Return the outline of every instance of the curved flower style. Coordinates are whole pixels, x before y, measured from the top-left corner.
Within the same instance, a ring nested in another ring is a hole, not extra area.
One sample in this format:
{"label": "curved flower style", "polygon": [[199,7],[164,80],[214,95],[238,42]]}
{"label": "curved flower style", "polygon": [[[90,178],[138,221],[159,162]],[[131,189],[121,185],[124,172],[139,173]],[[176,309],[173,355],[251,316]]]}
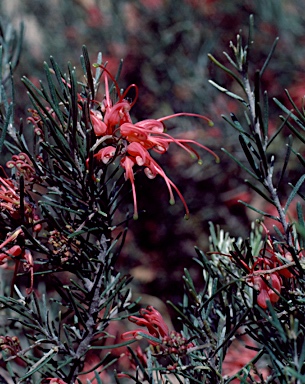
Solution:
{"label": "curved flower style", "polygon": [[[165,132],[164,121],[181,116],[193,116],[204,120],[213,126],[213,123],[206,117],[198,114],[188,113],[179,113],[167,116],[157,119],[147,119],[133,124],[129,112],[136,101],[138,96],[137,86],[133,84],[128,87],[122,95],[116,81],[103,65],[95,64],[99,67],[103,69],[105,77],[105,97],[98,109],[90,111],[91,124],[95,135],[99,138],[96,143],[92,148],[94,151],[100,144],[105,145],[94,155],[94,159],[101,160],[105,165],[115,157],[120,157],[120,166],[124,169],[125,175],[125,179],[131,182],[134,206],[134,219],[138,219],[138,213],[134,171],[134,167],[144,167],[144,171],[147,177],[151,179],[159,175],[163,178],[167,186],[170,197],[170,205],[175,203],[173,191],[174,189],[184,205],[187,219],[189,216],[189,210],[185,201],[177,186],[172,182],[155,160],[151,157],[150,150],[163,155],[168,150],[171,143],[175,144],[190,154],[192,158],[197,159],[199,164],[202,164],[199,154],[191,145],[195,145],[207,151],[213,155],[218,163],[219,159],[214,152],[205,146],[193,140],[179,139],[173,137]],[[110,99],[108,77],[112,80],[116,89],[118,99],[115,103]],[[132,87],[136,92],[136,96],[133,102],[126,101],[126,96]],[[104,144],[107,138],[107,145]]]}
{"label": "curved flower style", "polygon": [[[19,191],[13,180],[8,178],[0,177],[0,209],[6,213],[11,217],[17,221],[20,217],[21,213],[20,212],[20,208],[21,204]],[[36,222],[39,220],[39,216],[35,213],[35,206],[27,198],[24,202],[24,215],[28,223],[34,225],[34,229],[38,231],[38,227],[35,229]]]}
{"label": "curved flower style", "polygon": [[17,175],[18,176],[23,175],[25,179],[26,180],[31,182],[35,179],[36,173],[33,164],[28,155],[22,152],[17,155],[13,155],[11,160],[9,160],[6,164],[7,167],[11,169],[15,168]]}
{"label": "curved flower style", "polygon": [[143,326],[147,328],[147,330],[139,329],[128,331],[122,334],[122,339],[127,340],[131,340],[133,339],[138,340],[142,339],[145,334],[160,340],[153,340],[150,338],[146,338],[152,347],[156,347],[159,352],[164,355],[173,354],[184,355],[189,348],[193,348],[194,344],[190,342],[178,332],[174,331],[170,331],[161,314],[156,309],[149,305],[146,309],[141,309],[139,312],[142,317],[129,316],[128,320],[139,326]]}

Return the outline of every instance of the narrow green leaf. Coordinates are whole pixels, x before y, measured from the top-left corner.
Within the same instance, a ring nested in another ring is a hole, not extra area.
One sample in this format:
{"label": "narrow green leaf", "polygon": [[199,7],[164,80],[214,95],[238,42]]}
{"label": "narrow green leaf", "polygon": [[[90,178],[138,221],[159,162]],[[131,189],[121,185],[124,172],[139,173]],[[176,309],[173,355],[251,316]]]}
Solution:
{"label": "narrow green leaf", "polygon": [[304,168],[305,166],[305,160],[303,156],[299,153],[296,153],[292,147],[292,152],[295,154],[302,165]]}
{"label": "narrow green leaf", "polygon": [[258,306],[257,307],[262,316],[269,322],[272,327],[276,328],[278,331],[282,340],[285,342],[287,341],[287,337],[282,325],[278,318],[278,316],[269,300],[267,300],[267,304],[269,312],[270,316],[271,314],[271,319],[270,317],[263,309]]}
{"label": "narrow green leaf", "polygon": [[[127,346],[135,342],[137,340],[128,340],[126,341],[121,343],[106,345],[98,345],[90,346],[90,350],[103,350],[120,348],[126,346]],[[160,341],[161,340],[157,339],[158,340]]]}
{"label": "narrow green leaf", "polygon": [[293,139],[292,135],[289,135],[287,145],[286,143],[287,148],[285,157],[282,169],[277,185],[277,189],[278,189],[282,181],[284,175],[287,168],[288,163],[290,158],[292,145],[292,139]]}
{"label": "narrow green leaf", "polygon": [[247,144],[243,136],[241,135],[240,134],[239,138],[242,148],[249,163],[249,164],[254,171],[258,177],[260,180],[262,176],[258,166],[257,165],[254,160]]}
{"label": "narrow green leaf", "polygon": [[65,80],[64,79],[64,75],[61,71],[56,61],[54,60],[53,56],[50,56],[50,61],[59,85],[63,94],[64,94],[66,98],[67,94],[67,89],[66,91],[67,84]]}
{"label": "narrow green leaf", "polygon": [[[65,156],[66,159],[70,162],[72,166],[74,165],[74,161],[71,156],[69,152],[69,145],[63,134],[57,125],[58,124],[53,124],[53,123],[49,118],[49,117],[45,119],[45,123],[46,125],[49,129],[52,137]],[[73,167],[73,170],[76,171],[76,167]]]}
{"label": "narrow green leaf", "polygon": [[268,213],[256,208],[249,204],[243,201],[239,200],[238,202],[242,203],[244,205],[254,211],[266,217],[271,218],[279,222],[280,222],[280,219],[279,218],[269,214]]}
{"label": "narrow green leaf", "polygon": [[37,249],[46,254],[49,254],[49,249],[39,242],[37,238],[33,237],[31,233],[28,228],[25,227],[27,226],[21,226],[21,227],[23,231],[26,235],[27,239],[31,241],[32,243],[32,244],[36,245]]}
{"label": "narrow green leaf", "polygon": [[94,373],[97,384],[103,384],[101,378],[100,379],[100,375],[95,369]]}
{"label": "narrow green leaf", "polygon": [[51,206],[59,210],[64,210],[70,213],[74,214],[81,215],[82,211],[80,210],[74,210],[68,207],[63,206],[57,203],[53,203],[44,201],[39,201],[38,203],[41,207],[46,206]]}
{"label": "narrow green leaf", "polygon": [[298,221],[296,224],[296,228],[297,232],[302,236],[299,236],[300,245],[302,249],[305,247],[305,241],[304,237],[305,233],[305,224],[302,206],[303,205],[299,202],[298,201],[296,206]]}
{"label": "narrow green leaf", "polygon": [[287,213],[287,211],[291,203],[298,192],[300,188],[305,180],[305,174],[303,175],[302,175],[296,184],[293,188],[293,189],[288,198],[286,204],[284,208],[284,212]]}
{"label": "narrow green leaf", "polygon": [[[44,99],[44,95],[41,90],[34,85],[26,76],[23,76],[21,80],[25,85],[28,90],[31,94],[31,95],[35,96],[35,91],[39,96],[40,98]],[[44,105],[41,103],[40,99],[36,97],[36,102],[38,102],[38,103],[42,109],[44,109]]]}
{"label": "narrow green leaf", "polygon": [[226,149],[222,148],[220,149],[224,152],[232,159],[243,169],[248,173],[254,178],[258,180],[259,180],[259,177],[248,168],[239,161],[236,157],[229,153]]}
{"label": "narrow green leaf", "polygon": [[237,100],[244,104],[247,108],[248,107],[248,103],[240,96],[234,93],[219,85],[213,81],[212,80],[208,80],[211,85],[212,85],[220,91]]}
{"label": "narrow green leaf", "polygon": [[57,355],[57,352],[55,348],[51,348],[49,352],[43,355],[30,369],[26,374],[19,379],[19,382],[21,382],[27,378],[33,375],[35,372],[40,371],[41,371],[44,366],[53,358],[53,354],[56,353]]}
{"label": "narrow green leaf", "polygon": [[292,113],[292,111],[288,109],[279,101],[275,98],[274,97],[274,102],[290,117],[299,125],[301,129],[305,130],[305,127],[300,119]]}
{"label": "narrow green leaf", "polygon": [[263,95],[263,116],[263,132],[264,138],[267,138],[268,136],[269,115],[269,103],[268,94],[266,90]]}
{"label": "narrow green leaf", "polygon": [[[33,319],[30,318],[30,316],[27,316],[28,320],[28,323],[26,320],[22,320],[22,318],[18,317],[12,318],[8,318],[8,320],[13,320],[19,323],[25,327],[34,331],[36,335],[39,334],[41,334],[41,328],[38,326],[33,324]],[[21,314],[21,312],[16,310],[12,308],[15,311],[20,314]],[[23,312],[22,316],[26,318],[26,317]]]}
{"label": "narrow green leaf", "polygon": [[304,364],[305,358],[305,341],[304,339],[302,346],[301,353],[299,355],[299,365],[301,368]]}
{"label": "narrow green leaf", "polygon": [[57,95],[57,91],[55,88],[52,76],[51,77],[50,69],[47,63],[45,61],[44,65],[47,81],[51,97],[43,90],[43,94],[44,94],[46,99],[54,111],[62,126],[65,126],[65,121],[62,112],[59,107],[59,101]]}
{"label": "narrow green leaf", "polygon": [[91,66],[89,57],[87,49],[85,45],[83,45],[82,48],[83,55],[85,66],[87,79],[91,94],[92,99],[94,99],[95,96],[94,85],[92,74],[92,66]]}
{"label": "narrow green leaf", "polygon": [[203,252],[197,247],[195,247],[195,250],[199,258],[198,259],[194,259],[201,267],[207,271],[210,276],[215,277],[216,277],[216,275],[213,271],[210,265],[209,261]]}
{"label": "narrow green leaf", "polygon": [[208,53],[208,58],[215,64],[220,68],[230,75],[241,87],[244,91],[246,93],[243,83],[236,74],[226,67],[219,62],[213,55],[209,54]]}
{"label": "narrow green leaf", "polygon": [[[77,317],[79,323],[83,326],[85,330],[87,330],[87,326],[86,321],[83,315],[84,314],[85,314],[89,315],[85,308],[80,305],[80,304],[74,296],[69,286],[66,286],[64,287],[70,299],[70,303],[72,306]],[[69,329],[69,326],[66,328]]]}
{"label": "narrow green leaf", "polygon": [[[305,135],[300,132],[288,121],[286,121],[286,124],[289,128],[295,135],[296,136],[304,143],[305,143]],[[281,115],[280,118],[283,118]]]}
{"label": "narrow green leaf", "polygon": [[288,98],[294,109],[303,122],[304,124],[305,122],[305,118],[302,112],[300,111],[295,103],[291,97],[287,89],[285,89],[285,92]]}
{"label": "narrow green leaf", "polygon": [[274,41],[270,51],[260,71],[260,76],[261,78],[266,69],[270,61],[275,50],[277,44],[279,40],[279,37],[276,37],[276,39]]}
{"label": "narrow green leaf", "polygon": [[10,103],[8,109],[6,113],[4,125],[3,124],[0,140],[0,154],[2,151],[4,142],[5,142],[6,135],[10,124],[12,124],[13,114],[13,103]]}
{"label": "narrow green leaf", "polygon": [[[234,336],[235,336],[236,332],[244,323],[245,318],[246,318],[249,313],[249,309],[246,309],[242,315],[239,314],[239,319],[236,323],[231,329],[227,329],[228,333],[226,334],[225,338],[221,344],[213,351],[213,355],[215,356],[219,350],[226,346],[230,339]],[[220,337],[219,340],[217,341],[220,341]]]}
{"label": "narrow green leaf", "polygon": [[61,364],[58,365],[57,370],[58,371],[59,371],[63,368],[67,366],[73,361],[74,357],[74,356],[72,357],[66,357],[65,361],[64,359],[64,357],[61,357],[62,360],[64,360],[64,361],[62,361],[61,360]]}
{"label": "narrow green leaf", "polygon": [[170,301],[167,301],[167,304],[171,306],[177,313],[181,318],[183,320],[184,324],[189,326],[189,328],[201,334],[205,331],[201,329],[197,327],[196,327],[189,317],[188,317],[175,305]]}
{"label": "narrow green leaf", "polygon": [[245,73],[248,73],[248,68],[251,51],[251,48],[254,42],[254,17],[252,13],[249,17],[249,28],[247,45],[245,49],[246,51],[246,56],[245,60],[243,64],[243,69]]}
{"label": "narrow green leaf", "polygon": [[228,52],[223,52],[223,53],[232,66],[238,71],[239,70],[238,66],[230,56],[230,55],[226,53]]}
{"label": "narrow green leaf", "polygon": [[232,113],[230,113],[230,114],[232,121],[228,119],[225,115],[221,115],[221,117],[235,129],[240,133],[246,135],[249,140],[251,140],[251,136],[248,132],[247,133],[239,122],[235,115]]}
{"label": "narrow green leaf", "polygon": [[287,122],[289,118],[289,116],[287,116],[281,124],[280,126],[273,135],[270,139],[267,144],[267,148],[266,146],[267,149],[270,145],[278,135],[281,131]]}
{"label": "narrow green leaf", "polygon": [[261,173],[263,173],[263,177],[265,178],[268,173],[269,169],[266,153],[262,143],[262,139],[260,137],[257,133],[254,133],[254,137],[258,151],[258,158],[260,161],[262,165],[262,167],[260,167]]}
{"label": "narrow green leaf", "polygon": [[14,69],[16,68],[18,64],[20,59],[21,53],[23,46],[23,40],[25,35],[24,30],[24,24],[22,21],[20,24],[20,30],[16,39],[17,43],[17,46],[15,46],[14,56],[11,59],[11,65],[12,69]]}
{"label": "narrow green leaf", "polygon": [[257,193],[261,196],[262,196],[264,200],[265,200],[271,204],[274,205],[274,204],[273,200],[262,191],[256,186],[251,182],[249,180],[245,179],[245,183],[249,186]]}
{"label": "narrow green leaf", "polygon": [[98,87],[98,85],[103,72],[101,69],[100,65],[102,64],[102,54],[103,53],[99,52],[97,58],[96,67],[93,63],[93,67],[97,68],[95,70],[95,90],[97,93]]}
{"label": "narrow green leaf", "polygon": [[295,383],[305,384],[305,378],[303,373],[297,371],[293,368],[290,366],[285,366],[284,369],[285,374],[290,376],[291,379],[296,380]]}

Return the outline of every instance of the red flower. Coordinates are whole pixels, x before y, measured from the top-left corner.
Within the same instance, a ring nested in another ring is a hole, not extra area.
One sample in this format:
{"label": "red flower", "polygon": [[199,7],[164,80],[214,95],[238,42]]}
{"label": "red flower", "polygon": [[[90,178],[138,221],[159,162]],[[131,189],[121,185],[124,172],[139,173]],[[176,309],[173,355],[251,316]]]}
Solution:
{"label": "red flower", "polygon": [[102,148],[98,153],[93,156],[105,164],[106,164],[113,158],[115,154],[116,148],[112,146],[109,146]]}
{"label": "red flower", "polygon": [[139,326],[143,326],[147,328],[147,330],[139,329],[128,331],[122,334],[122,339],[127,340],[137,339],[139,340],[143,338],[142,333],[160,340],[147,339],[149,343],[152,347],[158,347],[158,351],[163,354],[175,354],[182,355],[186,353],[188,349],[194,347],[194,344],[190,342],[178,332],[170,331],[161,314],[151,306],[149,306],[145,309],[141,309],[140,314],[142,317],[131,316],[127,319]]}
{"label": "red flower", "polygon": [[[281,290],[282,282],[281,278],[278,273],[274,273],[266,274],[266,270],[261,271],[257,270],[251,280],[255,289],[259,290],[259,293],[257,297],[257,304],[261,307],[265,309],[267,308],[267,300],[274,304],[278,301],[280,297],[279,295]],[[263,273],[259,276],[260,271]],[[271,287],[266,282],[267,280]]]}
{"label": "red flower", "polygon": [[90,110],[90,117],[94,132],[97,137],[105,135],[107,132],[107,126],[103,120],[103,117],[100,111],[96,110]]}
{"label": "red flower", "polygon": [[[203,119],[211,125],[211,120],[204,116],[190,113],[179,113],[156,119],[148,119],[135,123],[132,122],[129,112],[133,105],[137,99],[138,93],[136,85],[132,84],[122,94],[113,76],[108,72],[104,66],[96,64],[103,69],[105,76],[105,97],[98,109],[90,111],[91,123],[96,136],[100,137],[91,149],[94,150],[107,141],[107,145],[98,151],[93,157],[100,160],[105,164],[109,162],[115,155],[120,158],[120,164],[125,172],[125,179],[131,182],[134,206],[134,218],[138,218],[137,200],[134,173],[134,167],[144,167],[144,171],[147,177],[151,179],[159,175],[163,178],[167,186],[170,196],[170,205],[175,203],[173,188],[183,203],[186,211],[186,219],[189,215],[189,211],[186,203],[181,193],[177,187],[169,178],[160,166],[151,156],[150,151],[156,152],[163,155],[168,150],[171,143],[175,144],[190,154],[192,158],[197,159],[200,165],[202,162],[198,153],[191,145],[195,145],[206,150],[219,160],[218,156],[208,148],[201,144],[193,140],[187,139],[177,139],[165,132],[164,121],[181,116],[191,116]],[[117,92],[118,99],[114,104],[110,98],[108,78],[109,76],[113,82]],[[126,100],[127,95],[131,89],[135,89],[136,95],[132,103]]]}
{"label": "red flower", "polygon": [[[20,208],[21,204],[20,199],[20,195],[16,186],[11,179],[6,179],[0,176],[0,209],[4,211],[8,214],[14,219],[20,219]],[[24,214],[26,219],[29,224],[34,224],[34,230],[37,221],[39,220],[39,216],[35,212],[35,208],[33,204],[28,200],[24,200]]]}

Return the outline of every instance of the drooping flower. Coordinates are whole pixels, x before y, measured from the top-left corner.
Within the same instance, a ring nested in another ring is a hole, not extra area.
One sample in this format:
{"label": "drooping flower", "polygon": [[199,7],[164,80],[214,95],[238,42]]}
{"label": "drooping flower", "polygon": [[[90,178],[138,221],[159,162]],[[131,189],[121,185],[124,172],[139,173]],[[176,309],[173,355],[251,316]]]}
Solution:
{"label": "drooping flower", "polygon": [[262,225],[267,235],[267,240],[266,245],[260,254],[256,259],[251,268],[247,267],[250,273],[247,281],[258,291],[257,300],[257,304],[262,308],[266,310],[268,306],[266,301],[270,300],[271,304],[275,304],[279,300],[282,287],[282,277],[289,278],[293,277],[293,273],[288,269],[290,265],[290,260],[288,258],[287,252],[285,253],[281,246],[280,246],[273,241],[268,230],[262,222]]}
{"label": "drooping flower", "polygon": [[139,326],[148,328],[146,330],[141,328],[126,332],[122,334],[122,339],[127,340],[138,340],[143,339],[144,335],[152,336],[154,339],[150,338],[146,338],[151,346],[156,348],[158,352],[165,355],[170,354],[174,354],[183,355],[187,353],[187,350],[194,347],[193,343],[189,341],[179,333],[175,331],[170,331],[161,314],[156,309],[149,305],[146,309],[141,309],[140,312],[141,317],[133,316],[129,316],[128,320]]}
{"label": "drooping flower", "polygon": [[93,110],[90,110],[90,117],[94,132],[97,137],[99,137],[105,135],[107,132],[107,126],[105,122],[103,121],[103,117],[100,111],[91,109]]}
{"label": "drooping flower", "polygon": [[266,274],[266,270],[256,270],[254,276],[248,279],[253,283],[254,288],[259,291],[257,298],[257,303],[261,308],[266,309],[267,307],[267,299],[272,303],[270,304],[275,304],[279,300],[282,284],[282,280],[280,276],[277,272],[268,274]]}
{"label": "drooping flower", "polygon": [[116,149],[114,146],[106,146],[108,147],[104,147],[100,150],[94,155],[95,158],[102,161],[105,165],[106,164],[114,157]]}

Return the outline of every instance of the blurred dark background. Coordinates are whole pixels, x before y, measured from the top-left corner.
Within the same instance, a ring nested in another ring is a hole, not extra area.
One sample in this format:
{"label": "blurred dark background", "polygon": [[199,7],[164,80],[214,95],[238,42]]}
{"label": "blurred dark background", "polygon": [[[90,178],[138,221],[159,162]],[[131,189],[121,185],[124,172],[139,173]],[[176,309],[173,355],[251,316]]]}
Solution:
{"label": "blurred dark background", "polygon": [[[253,13],[255,22],[255,44],[251,55],[252,73],[263,64],[276,37],[280,37],[274,56],[264,75],[263,84],[271,97],[276,97],[286,103],[284,89],[288,88],[295,99],[300,101],[305,92],[304,79],[304,61],[305,25],[303,1],[259,0],[90,0],[1,0],[0,5],[1,16],[4,21],[7,17],[17,27],[22,20],[25,24],[24,47],[20,63],[15,75],[17,104],[16,117],[25,117],[28,106],[25,89],[19,80],[22,75],[29,77],[34,83],[45,79],[43,64],[51,54],[63,69],[68,61],[79,67],[82,44],[87,46],[93,63],[99,51],[103,52],[103,61],[108,61],[108,69],[115,74],[121,59],[125,59],[119,84],[123,88],[134,82],[139,88],[139,99],[131,111],[134,121],[150,118],[156,118],[182,111],[208,115],[216,124],[213,128],[194,118],[181,118],[166,122],[171,135],[178,136],[185,132],[184,136],[198,141],[214,150],[221,158],[221,163],[217,165],[211,155],[201,150],[204,165],[200,166],[178,148],[173,148],[158,160],[185,197],[191,212],[190,220],[184,221],[184,208],[178,198],[175,206],[169,206],[167,187],[162,179],[149,180],[143,175],[137,174],[137,185],[139,206],[143,211],[138,221],[131,222],[125,246],[120,259],[121,268],[134,276],[135,291],[165,300],[177,301],[181,298],[183,268],[190,268],[196,279],[196,267],[192,259],[195,255],[194,246],[208,250],[208,221],[214,222],[236,237],[248,235],[251,221],[257,216],[236,201],[241,199],[262,209],[268,209],[243,183],[245,175],[227,155],[221,152],[222,146],[241,158],[237,135],[222,119],[220,115],[232,112],[242,117],[242,109],[238,104],[216,90],[207,82],[209,78],[237,92],[241,92],[230,78],[209,62],[207,55],[209,51],[222,62],[226,62],[223,51],[229,52],[229,41],[235,41],[237,32],[247,37],[249,15]],[[270,109],[270,130],[274,129],[279,124],[278,111],[272,103]]]}

